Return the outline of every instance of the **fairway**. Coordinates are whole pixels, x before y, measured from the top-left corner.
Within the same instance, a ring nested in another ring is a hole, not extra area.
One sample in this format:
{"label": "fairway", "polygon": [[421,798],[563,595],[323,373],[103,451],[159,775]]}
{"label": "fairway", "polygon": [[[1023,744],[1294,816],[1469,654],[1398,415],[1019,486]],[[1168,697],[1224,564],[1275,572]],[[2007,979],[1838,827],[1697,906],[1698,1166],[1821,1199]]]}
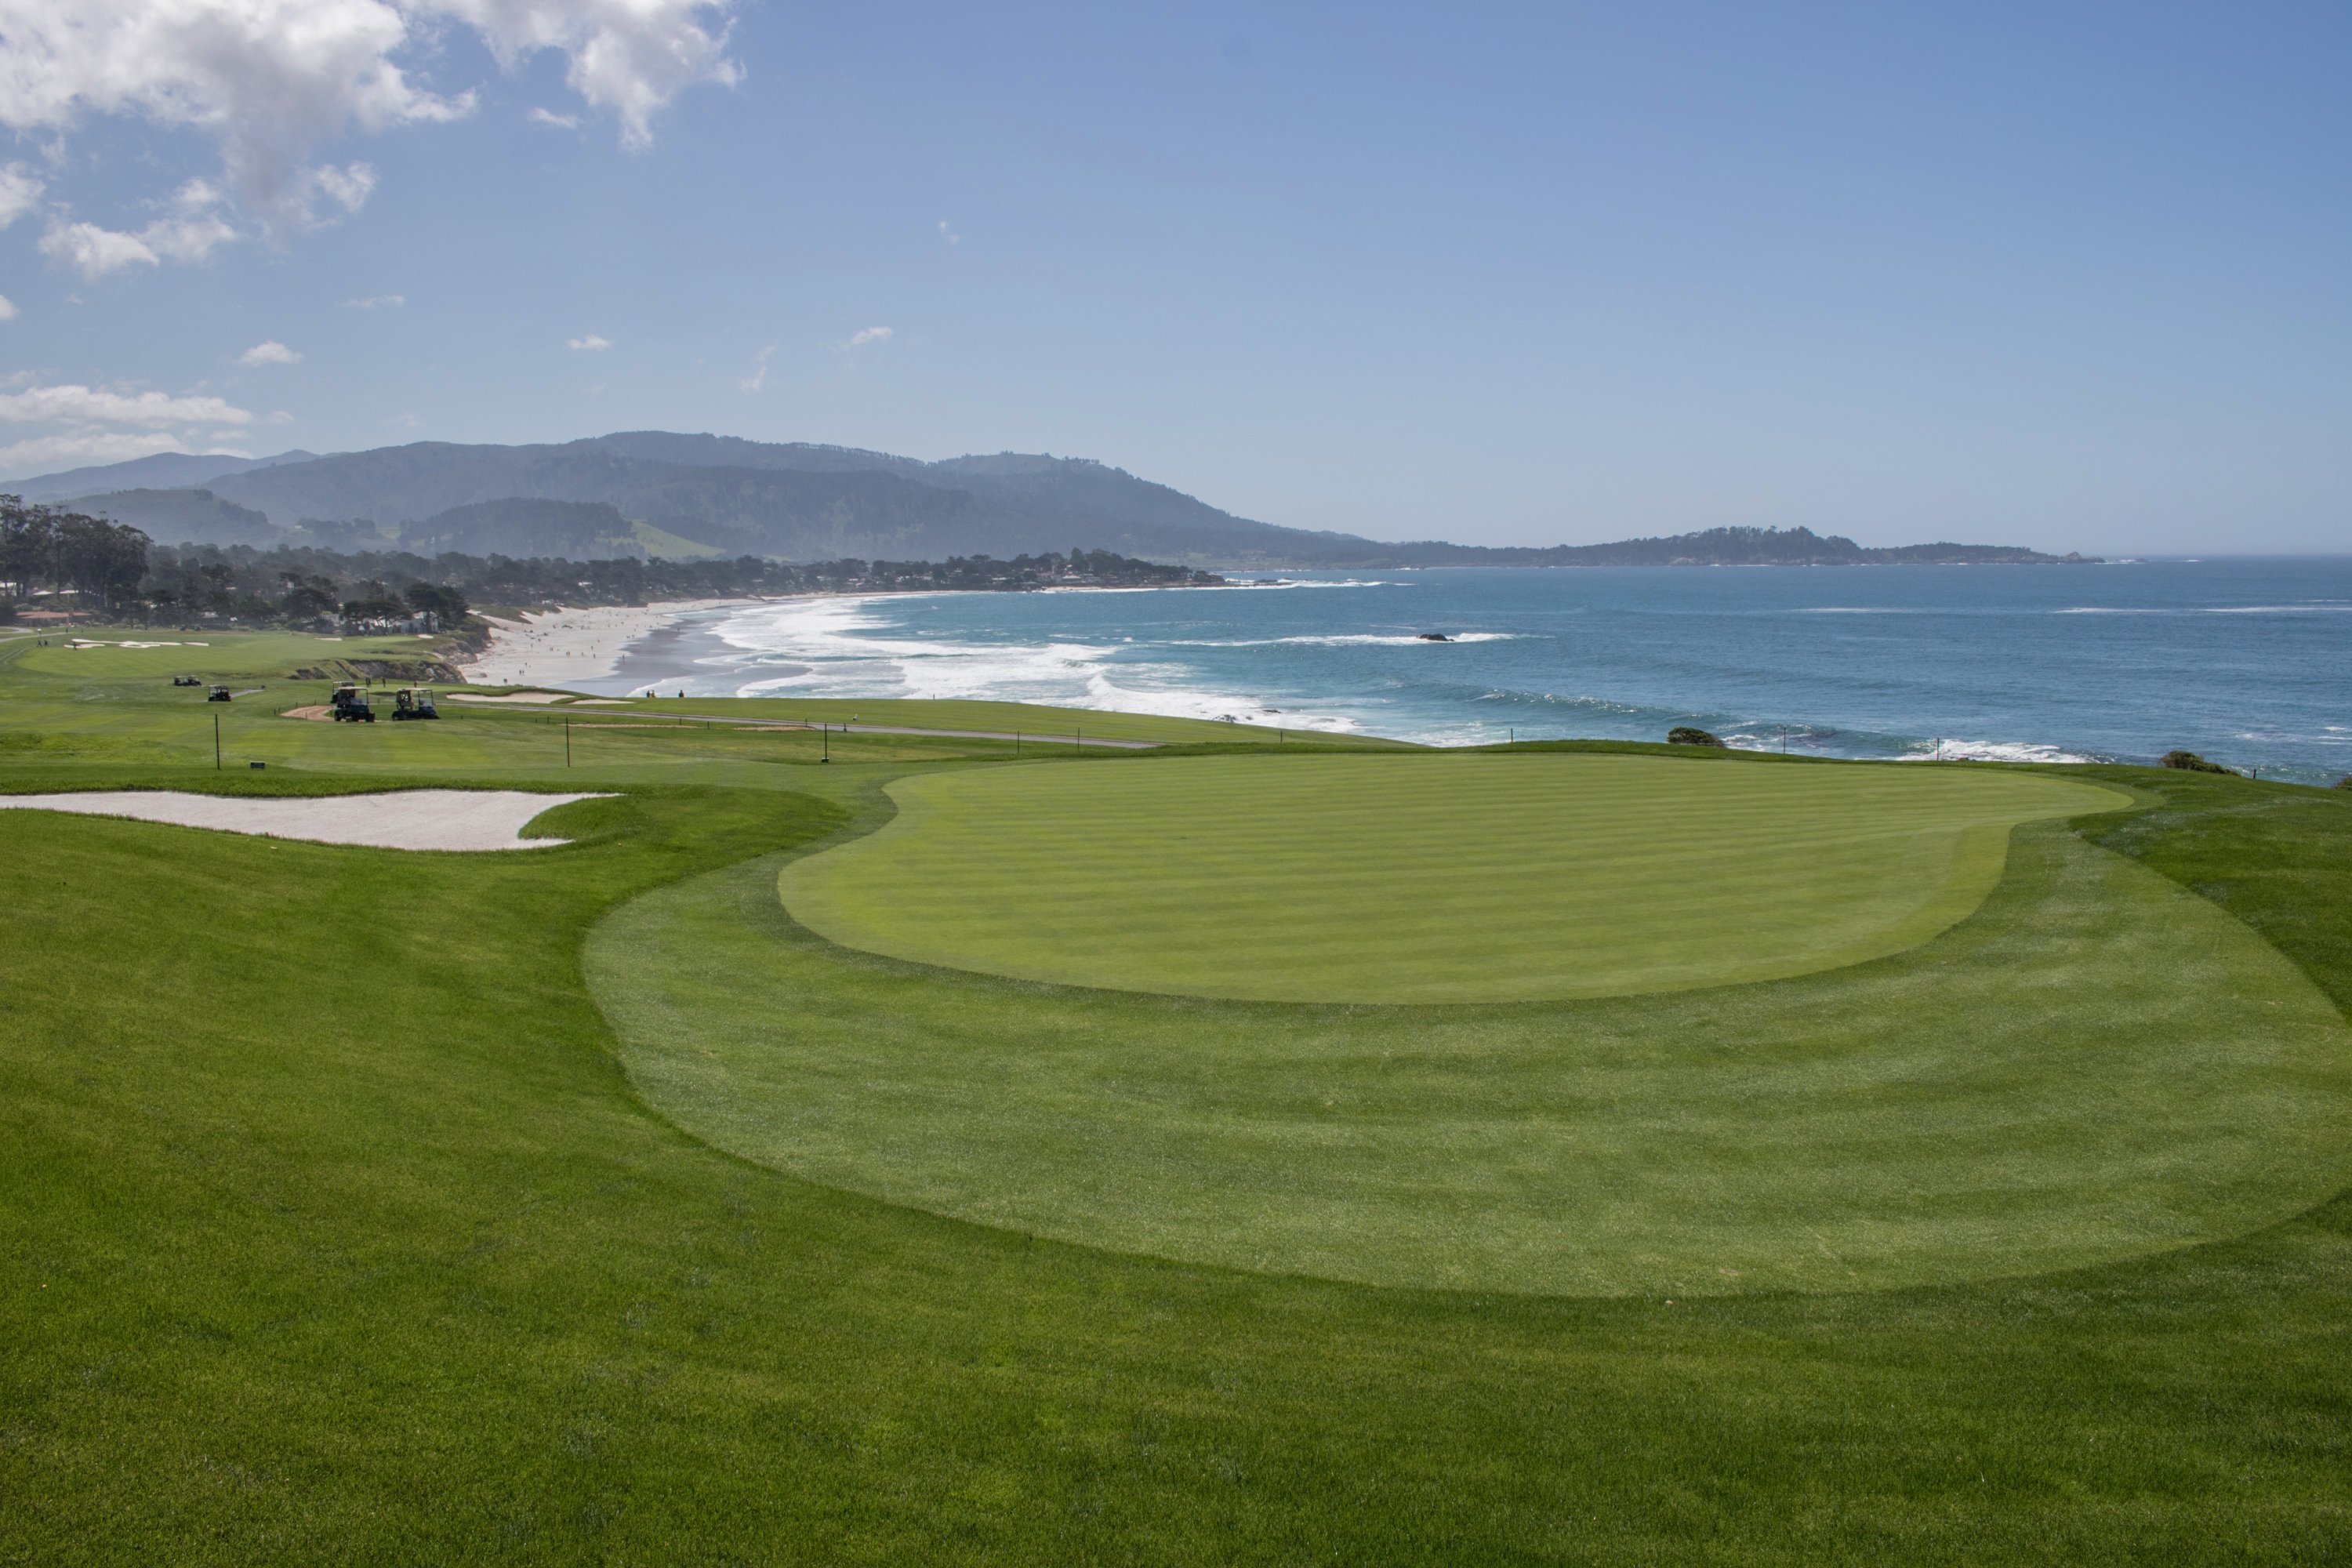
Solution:
{"label": "fairway", "polygon": [[1761,981],[1853,964],[1916,946],[1969,915],[1997,882],[2015,824],[2126,806],[2123,793],[2037,775],[1915,766],[1723,766],[1651,756],[1523,754],[1171,758],[1144,765],[1000,768],[903,778],[888,787],[899,814],[878,832],[788,867],[779,890],[794,919],[835,942],[912,962],[1056,984],[1229,999],[1301,1002],[1443,1003],[1590,997]]}

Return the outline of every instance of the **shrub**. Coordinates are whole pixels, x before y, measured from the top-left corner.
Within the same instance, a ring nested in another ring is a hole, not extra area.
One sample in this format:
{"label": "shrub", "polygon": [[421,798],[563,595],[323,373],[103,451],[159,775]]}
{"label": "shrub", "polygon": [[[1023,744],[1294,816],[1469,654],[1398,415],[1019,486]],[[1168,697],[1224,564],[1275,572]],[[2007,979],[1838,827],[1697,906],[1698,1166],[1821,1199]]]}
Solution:
{"label": "shrub", "polygon": [[1685,726],[1671,729],[1665,739],[1668,744],[1725,748],[1727,743],[1714,734],[1702,729]]}
{"label": "shrub", "polygon": [[2176,749],[2166,753],[2159,759],[2158,766],[2185,771],[2217,773],[2231,773],[2232,770],[2210,761],[2192,752]]}

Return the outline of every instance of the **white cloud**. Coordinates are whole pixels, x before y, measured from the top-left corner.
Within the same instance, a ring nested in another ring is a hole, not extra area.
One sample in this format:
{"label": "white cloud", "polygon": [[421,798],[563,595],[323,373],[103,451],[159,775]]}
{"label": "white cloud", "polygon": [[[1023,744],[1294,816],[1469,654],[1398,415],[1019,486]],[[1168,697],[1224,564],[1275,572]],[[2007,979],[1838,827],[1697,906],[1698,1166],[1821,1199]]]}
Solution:
{"label": "white cloud", "polygon": [[705,81],[733,85],[741,79],[741,68],[726,56],[728,0],[412,0],[417,8],[454,16],[478,28],[503,66],[511,70],[530,56],[551,48],[567,56],[566,83],[593,108],[617,115],[625,144],[641,147],[651,141],[651,119],[684,89]]}
{"label": "white cloud", "polygon": [[612,347],[610,341],[599,335],[589,334],[567,340],[567,346],[573,351],[600,352]]}
{"label": "white cloud", "polygon": [[159,392],[121,394],[78,384],[59,384],[0,395],[0,423],[69,422],[120,425],[155,428],[175,426],[243,426],[252,422],[251,413],[214,395],[173,396]]}
{"label": "white cloud", "polygon": [[219,141],[229,178],[245,204],[272,219],[304,217],[301,153],[353,125],[372,132],[415,121],[455,119],[471,110],[471,94],[442,97],[412,83],[392,56],[411,41],[412,18],[386,0],[0,0],[0,122],[20,131],[67,132],[85,114],[122,115],[206,133]]}
{"label": "white cloud", "polygon": [[0,322],[15,320],[19,313],[18,308],[5,296],[0,296]]}
{"label": "white cloud", "polygon": [[859,330],[851,336],[845,346],[853,349],[872,343],[887,342],[895,335],[894,329],[887,326],[876,326]]}
{"label": "white cloud", "polygon": [[527,117],[531,122],[569,131],[577,129],[582,122],[580,116],[559,113],[541,107],[533,107]]}
{"label": "white cloud", "polygon": [[55,260],[71,265],[86,278],[96,279],[134,265],[156,266],[161,261],[156,252],[137,236],[106,229],[89,223],[68,223],[54,222],[38,244],[42,252]]}
{"label": "white cloud", "polygon": [[261,342],[245,352],[237,362],[245,366],[289,365],[299,363],[304,356],[281,342],[273,340]]}
{"label": "white cloud", "polygon": [[[310,151],[347,133],[463,119],[477,106],[472,88],[443,92],[423,82],[441,26],[451,20],[478,31],[504,68],[513,70],[543,50],[567,57],[566,82],[591,109],[614,115],[626,145],[647,143],[656,114],[682,90],[699,82],[737,83],[742,72],[727,55],[728,18],[737,0],[0,0],[0,127],[60,139],[89,116],[121,116],[204,134],[218,143],[229,184],[239,203],[271,229],[313,225],[322,204],[354,212],[374,183],[366,164],[309,166]],[[37,183],[18,211],[38,197]]]}
{"label": "white cloud", "polygon": [[[376,184],[376,175],[371,164],[355,162],[340,169],[331,164],[322,164],[307,171],[301,179],[306,195],[321,196],[342,207],[347,214],[359,212]],[[306,212],[310,209],[311,204],[307,198],[302,205]]]}
{"label": "white cloud", "polygon": [[769,362],[774,352],[776,345],[772,344],[763,348],[755,358],[753,374],[740,382],[740,388],[745,394],[756,395],[763,390]]}
{"label": "white cloud", "polygon": [[943,218],[937,224],[937,231],[947,245],[952,247],[959,245],[962,237],[952,228],[950,221]]}
{"label": "white cloud", "polygon": [[0,447],[0,468],[21,472],[115,461],[166,451],[215,452],[231,450],[219,445],[220,432],[250,425],[254,417],[248,411],[210,395],[175,396],[158,392],[127,394],[67,384],[0,393],[0,424],[47,426],[53,428]]}
{"label": "white cloud", "polygon": [[211,210],[222,201],[219,191],[203,179],[188,180],[171,198],[172,215],[155,220],[135,233],[110,230],[91,223],[53,218],[38,247],[50,258],[73,266],[86,278],[95,279],[136,265],[155,266],[166,259],[185,263],[202,262],[216,248],[239,237],[236,229]]}
{"label": "white cloud", "polygon": [[206,258],[214,249],[238,237],[235,229],[228,224],[211,215],[162,220],[147,226],[137,236],[153,253],[165,258],[184,263],[199,262]]}
{"label": "white cloud", "polygon": [[402,308],[406,302],[404,295],[396,294],[381,295],[349,299],[342,302],[344,308],[365,310]]}
{"label": "white cloud", "polygon": [[0,229],[4,229],[34,209],[46,188],[45,183],[34,175],[24,163],[16,161],[0,168]]}

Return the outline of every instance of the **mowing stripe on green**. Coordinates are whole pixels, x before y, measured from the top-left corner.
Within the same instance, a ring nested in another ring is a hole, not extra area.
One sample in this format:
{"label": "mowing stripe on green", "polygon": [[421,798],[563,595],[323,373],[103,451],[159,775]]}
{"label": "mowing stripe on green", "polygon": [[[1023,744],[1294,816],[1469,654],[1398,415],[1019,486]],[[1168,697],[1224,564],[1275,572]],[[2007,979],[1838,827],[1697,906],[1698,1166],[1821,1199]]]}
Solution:
{"label": "mowing stripe on green", "polygon": [[1967,916],[1998,880],[2013,825],[2127,805],[2120,792],[2036,775],[1925,767],[1728,767],[1661,758],[1549,754],[1181,758],[1118,766],[997,768],[902,779],[888,786],[900,814],[878,832],[789,868],[779,888],[793,916],[833,942],[910,961],[1059,984],[1245,1000],[1424,1003],[1582,997],[1750,982],[1847,965],[1914,946]]}
{"label": "mowing stripe on green", "polygon": [[717,1145],[798,1175],[963,1219],[1119,1250],[1381,1284],[1577,1294],[1698,1294],[1887,1288],[2071,1268],[2240,1233],[2325,1200],[2352,1170],[2352,1028],[2296,968],[2216,906],[2052,823],[2019,828],[2010,874],[1973,917],[1916,949],[1864,965],[1754,985],[1560,1003],[1400,1007],[1247,1004],[1057,987],[907,964],[826,944],[782,918],[759,865],[661,889],[614,913],[589,942],[587,972],[636,1087],[677,1123]]}

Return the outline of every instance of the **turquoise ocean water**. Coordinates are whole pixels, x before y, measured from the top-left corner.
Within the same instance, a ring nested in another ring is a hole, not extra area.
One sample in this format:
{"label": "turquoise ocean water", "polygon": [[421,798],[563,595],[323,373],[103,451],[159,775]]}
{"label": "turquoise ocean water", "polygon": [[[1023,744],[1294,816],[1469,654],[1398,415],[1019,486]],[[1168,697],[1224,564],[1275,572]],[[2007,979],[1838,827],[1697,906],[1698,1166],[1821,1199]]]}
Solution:
{"label": "turquoise ocean water", "polygon": [[2352,557],[2136,562],[2095,566],[1482,570],[1286,574],[1278,585],[1193,590],[907,595],[785,601],[698,617],[665,644],[657,667],[638,659],[601,688],[709,695],[983,697],[1170,713],[1301,729],[1366,731],[1444,744],[1577,736],[1659,740],[1673,724],[1698,724],[1739,744],[1843,756],[1990,758],[2145,761],[2178,745],[2269,775],[2326,783],[2352,769]]}

